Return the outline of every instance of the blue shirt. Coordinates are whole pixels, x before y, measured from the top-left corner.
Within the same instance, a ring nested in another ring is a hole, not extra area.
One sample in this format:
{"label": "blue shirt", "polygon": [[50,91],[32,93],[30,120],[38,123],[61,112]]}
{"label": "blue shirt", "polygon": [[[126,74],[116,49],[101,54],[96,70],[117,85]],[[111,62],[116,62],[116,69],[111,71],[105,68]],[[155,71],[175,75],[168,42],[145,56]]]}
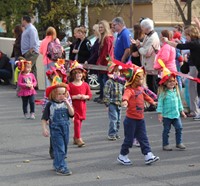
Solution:
{"label": "blue shirt", "polygon": [[[128,48],[130,48],[131,43],[130,38],[131,33],[130,32],[127,28],[124,28],[117,36],[115,43],[114,51],[114,55],[115,59],[119,60],[120,62],[122,58],[125,50]],[[128,62],[128,59],[127,60]]]}
{"label": "blue shirt", "polygon": [[163,92],[159,95],[158,100],[157,112],[163,114],[161,115],[165,118],[173,119],[181,117],[180,116],[180,112],[183,111],[183,106],[181,100],[180,95],[181,94],[177,93],[176,89],[172,89],[174,90],[168,90],[165,92]]}
{"label": "blue shirt", "polygon": [[31,49],[32,49],[37,53],[39,53],[39,39],[37,30],[34,25],[30,23],[31,24],[28,24],[25,28],[25,29],[22,34],[21,41],[21,51],[23,55],[29,51]]}

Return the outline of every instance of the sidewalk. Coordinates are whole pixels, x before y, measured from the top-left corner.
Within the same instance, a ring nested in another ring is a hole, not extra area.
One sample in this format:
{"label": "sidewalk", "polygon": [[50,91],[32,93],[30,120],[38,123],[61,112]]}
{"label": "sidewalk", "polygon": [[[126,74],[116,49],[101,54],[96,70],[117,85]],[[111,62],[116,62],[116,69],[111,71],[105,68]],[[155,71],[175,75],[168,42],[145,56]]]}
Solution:
{"label": "sidewalk", "polygon": [[[162,124],[157,122],[157,114],[154,112],[145,113],[148,134],[153,153],[160,157],[160,161],[150,166],[144,165],[144,156],[140,153],[140,148],[134,147],[130,150],[129,158],[133,161],[133,166],[123,166],[118,164],[116,160],[123,140],[123,124],[120,130],[121,139],[116,141],[107,141],[108,120],[107,111],[104,105],[95,103],[91,101],[88,102],[87,120],[84,121],[82,130],[83,138],[86,143],[86,147],[80,148],[72,144],[73,128],[71,124],[71,130],[67,161],[73,173],[71,176],[58,176],[52,169],[52,161],[48,155],[49,139],[42,136],[41,124],[40,120],[41,116],[41,105],[36,105],[36,120],[25,120],[22,113],[22,107],[21,98],[16,97],[15,90],[9,86],[0,86],[0,185],[3,186],[68,186],[132,186],[199,186],[200,180],[200,148],[199,144],[200,138],[200,122],[196,122],[189,118],[183,120],[183,141],[187,148],[186,152],[175,149],[174,129],[172,128],[170,136],[170,142],[173,148],[172,152],[163,152],[161,146]],[[37,99],[43,98],[43,91],[38,91]],[[125,114],[125,109],[123,112],[122,122]]]}

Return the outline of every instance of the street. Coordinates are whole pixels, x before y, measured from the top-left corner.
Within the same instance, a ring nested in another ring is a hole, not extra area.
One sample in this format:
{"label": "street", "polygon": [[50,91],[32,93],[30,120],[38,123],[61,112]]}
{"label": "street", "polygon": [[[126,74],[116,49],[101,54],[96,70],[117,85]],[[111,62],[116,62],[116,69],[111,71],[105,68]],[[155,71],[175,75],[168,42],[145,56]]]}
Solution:
{"label": "street", "polygon": [[[125,109],[123,109],[123,114],[120,131],[121,140],[113,141],[107,141],[108,117],[106,107],[102,104],[98,104],[92,101],[88,101],[87,120],[83,122],[82,132],[82,136],[87,145],[83,148],[79,148],[73,144],[73,124],[71,124],[70,139],[67,159],[69,168],[74,172],[71,176],[59,176],[52,170],[52,161],[49,156],[48,152],[49,144],[49,138],[42,137],[41,118],[42,105],[36,105],[36,120],[24,119],[22,111],[22,104],[21,99],[16,96],[15,89],[11,86],[0,86],[0,186],[69,186],[129,186],[200,186],[200,121],[194,121],[190,118],[182,119],[183,123],[183,142],[187,148],[184,152],[175,148],[175,137],[174,128],[172,127],[170,135],[170,144],[174,151],[168,152],[162,150],[162,123],[158,122],[156,112],[146,112],[145,117],[148,135],[152,150],[155,155],[160,157],[161,160],[150,166],[145,165],[144,161],[144,157],[138,147],[133,147],[130,151],[129,157],[132,161],[134,165],[128,166],[119,165],[117,159],[123,139],[123,119],[125,115]],[[43,91],[38,91],[37,99],[43,98]],[[93,94],[93,99],[97,95]]]}

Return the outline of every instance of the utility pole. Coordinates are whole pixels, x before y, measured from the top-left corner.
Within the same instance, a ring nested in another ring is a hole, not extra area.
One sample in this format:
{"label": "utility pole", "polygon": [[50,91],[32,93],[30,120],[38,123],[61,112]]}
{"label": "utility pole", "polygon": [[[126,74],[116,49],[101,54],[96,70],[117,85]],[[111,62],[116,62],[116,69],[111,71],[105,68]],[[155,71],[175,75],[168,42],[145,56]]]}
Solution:
{"label": "utility pole", "polygon": [[133,0],[130,0],[130,28],[133,28]]}

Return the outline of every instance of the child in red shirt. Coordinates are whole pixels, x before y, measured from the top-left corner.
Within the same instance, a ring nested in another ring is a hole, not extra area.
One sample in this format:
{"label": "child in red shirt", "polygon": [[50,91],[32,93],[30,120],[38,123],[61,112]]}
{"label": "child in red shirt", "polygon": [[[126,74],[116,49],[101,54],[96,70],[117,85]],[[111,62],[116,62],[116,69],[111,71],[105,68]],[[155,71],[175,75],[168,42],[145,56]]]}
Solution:
{"label": "child in red shirt", "polygon": [[69,88],[70,88],[69,92],[72,99],[72,103],[74,108],[75,113],[74,116],[74,144],[78,145],[78,147],[82,147],[85,146],[85,142],[83,141],[81,137],[81,133],[82,121],[86,119],[86,113],[87,109],[86,104],[86,100],[88,100],[92,98],[92,94],[89,85],[84,81],[85,75],[84,75],[86,72],[82,65],[80,64],[76,61],[75,60],[71,67],[70,76],[70,80],[73,81],[69,83]]}

